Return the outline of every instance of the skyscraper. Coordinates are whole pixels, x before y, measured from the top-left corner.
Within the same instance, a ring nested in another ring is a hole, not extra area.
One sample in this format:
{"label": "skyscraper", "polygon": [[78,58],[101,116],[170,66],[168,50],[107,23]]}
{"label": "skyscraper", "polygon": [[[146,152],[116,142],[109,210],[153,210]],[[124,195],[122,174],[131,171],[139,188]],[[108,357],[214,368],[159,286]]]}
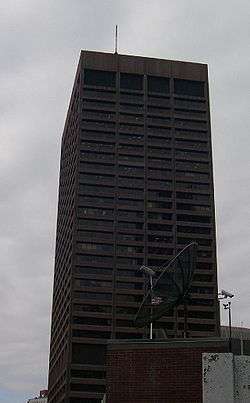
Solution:
{"label": "skyscraper", "polygon": [[[95,52],[83,51],[80,58],[62,139],[58,212],[51,337],[49,379],[49,403],[100,403],[105,389],[105,343],[108,338],[143,338],[146,334],[146,330],[134,328],[133,318],[144,295],[146,284],[139,267],[144,264],[156,269],[171,258],[185,245],[194,240],[198,242],[198,265],[193,281],[191,298],[188,308],[188,329],[189,337],[215,336],[219,334],[219,317],[217,299],[216,247],[210,122],[207,65],[201,64]],[[154,324],[156,331],[169,337],[183,337],[184,313],[181,306]]]}

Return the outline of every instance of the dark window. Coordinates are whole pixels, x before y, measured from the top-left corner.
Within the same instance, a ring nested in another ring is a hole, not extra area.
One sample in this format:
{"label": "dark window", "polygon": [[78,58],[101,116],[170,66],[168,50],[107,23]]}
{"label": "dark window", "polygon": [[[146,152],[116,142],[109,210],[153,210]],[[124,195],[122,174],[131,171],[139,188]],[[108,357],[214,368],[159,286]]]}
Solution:
{"label": "dark window", "polygon": [[[99,403],[102,401],[99,399],[94,399],[88,398],[90,399],[85,398],[84,401],[84,403]],[[83,401],[83,399],[81,398],[70,398],[70,403],[82,403]]]}
{"label": "dark window", "polygon": [[88,330],[84,330],[74,329],[72,333],[72,336],[75,337],[94,338],[103,339],[109,339],[111,335],[111,333],[110,332],[94,331]]}
{"label": "dark window", "polygon": [[79,196],[78,203],[79,205],[90,204],[102,204],[100,205],[107,204],[113,204],[114,200],[112,197],[98,197],[89,195],[87,196]]}
{"label": "dark window", "polygon": [[118,294],[117,293],[116,299],[117,303],[122,302],[141,302],[143,298],[143,296],[135,295]]}
{"label": "dark window", "polygon": [[173,241],[173,237],[169,237],[164,235],[152,234],[154,235],[148,235],[148,242],[166,243],[172,243]]}
{"label": "dark window", "polygon": [[213,277],[212,275],[202,274],[194,274],[193,281],[202,282],[211,282],[213,281]]}
{"label": "dark window", "polygon": [[138,312],[138,308],[128,307],[117,307],[116,310],[117,315],[134,315]]}
{"label": "dark window", "polygon": [[123,320],[120,319],[116,320],[116,326],[119,327],[134,327],[134,322],[131,320]]}
{"label": "dark window", "polygon": [[180,232],[185,233],[202,234],[209,234],[211,233],[211,229],[210,228],[202,227],[183,226],[182,226],[177,225],[177,231]]}
{"label": "dark window", "polygon": [[145,207],[144,206],[144,201],[141,200],[129,199],[124,198],[124,199],[121,198],[117,200],[118,207],[119,206],[131,206],[141,208]]}
{"label": "dark window", "polygon": [[118,229],[121,230],[126,229],[124,230],[131,229],[137,229],[141,230],[143,229],[143,225],[145,224],[141,223],[131,222],[122,221],[118,221]]}
{"label": "dark window", "polygon": [[141,273],[138,269],[134,271],[133,270],[129,270],[121,269],[122,270],[117,270],[118,276],[123,277],[137,277],[141,278],[143,276],[142,271]]}
{"label": "dark window", "polygon": [[211,218],[207,216],[197,216],[181,214],[177,214],[177,221],[183,221],[196,222],[205,223],[209,223],[211,222]]}
{"label": "dark window", "polygon": [[112,269],[104,267],[97,268],[89,267],[76,267],[74,271],[74,273],[79,274],[90,274],[94,275],[98,274],[105,275],[112,275],[113,271]]}
{"label": "dark window", "polygon": [[117,252],[118,254],[123,253],[127,254],[132,253],[143,253],[143,247],[128,245],[117,245]]}
{"label": "dark window", "polygon": [[118,233],[117,239],[121,241],[143,241],[143,235],[131,234]]}
{"label": "dark window", "polygon": [[193,286],[191,288],[191,293],[202,294],[213,294],[214,290],[213,287],[209,287]]}
{"label": "dark window", "polygon": [[121,266],[129,267],[134,266],[139,266],[143,264],[143,260],[142,259],[134,258],[118,257],[117,259],[117,263],[118,267]]}
{"label": "dark window", "polygon": [[148,259],[148,265],[150,266],[154,266],[159,267],[166,264],[167,263],[166,259]]}
{"label": "dark window", "polygon": [[74,293],[74,298],[96,300],[100,300],[111,301],[112,299],[112,294],[104,293],[89,292],[79,291],[80,292],[76,291]]}
{"label": "dark window", "polygon": [[77,279],[75,280],[76,286],[87,287],[112,287],[112,282],[110,281],[97,280],[87,279]]}
{"label": "dark window", "polygon": [[71,370],[71,376],[74,378],[91,378],[100,379],[105,378],[105,371],[86,370]]}
{"label": "dark window", "polygon": [[148,91],[151,92],[165,93],[169,93],[170,89],[169,88],[169,79],[164,77],[160,77],[148,76]]}
{"label": "dark window", "polygon": [[121,73],[120,80],[120,85],[121,89],[138,90],[142,90],[143,86],[143,76],[137,74],[133,74]]}
{"label": "dark window", "polygon": [[81,242],[83,243],[77,243],[77,246],[80,251],[89,251],[106,252],[113,252],[113,245],[107,244],[96,244],[92,242],[91,243],[87,243]]}
{"label": "dark window", "polygon": [[172,196],[172,192],[168,191],[150,191],[148,192],[149,198],[150,199],[156,199],[154,198],[158,199],[159,197],[159,199],[163,198],[163,199],[167,198],[171,198]]}
{"label": "dark window", "polygon": [[121,332],[117,333],[116,334],[117,339],[140,339],[144,336],[142,334],[130,333],[119,333]]}
{"label": "dark window", "polygon": [[165,232],[166,231],[171,231],[172,233],[172,226],[170,225],[154,224],[150,224],[149,222],[148,226],[148,230],[153,231],[161,231]]}
{"label": "dark window", "polygon": [[90,85],[108,87],[115,87],[116,81],[116,74],[112,72],[105,71],[93,70],[85,69],[84,76],[84,81],[85,85]]}
{"label": "dark window", "polygon": [[111,313],[112,311],[112,306],[96,305],[97,304],[93,305],[79,304],[74,304],[74,311],[79,312],[96,312],[107,313]]}
{"label": "dark window", "polygon": [[118,281],[116,285],[117,288],[122,289],[126,289],[141,290],[143,286],[143,283],[136,283],[124,282],[120,282]]}
{"label": "dark window", "polygon": [[214,312],[208,311],[210,312],[202,311],[192,311],[188,312],[188,314],[189,319],[190,318],[194,318],[209,319],[214,319]]}
{"label": "dark window", "polygon": [[71,390],[74,391],[78,391],[95,392],[104,393],[105,391],[105,386],[103,385],[99,385],[93,384],[95,385],[89,384],[79,384],[71,383]]}
{"label": "dark window", "polygon": [[213,306],[214,304],[214,300],[212,299],[193,299],[188,303],[193,306],[199,305],[204,306]]}
{"label": "dark window", "polygon": [[74,324],[87,325],[105,326],[110,326],[111,324],[111,319],[101,318],[77,317],[73,317],[72,323]]}
{"label": "dark window", "polygon": [[174,90],[175,94],[185,95],[192,96],[204,97],[204,82],[189,80],[175,79],[174,82]]}
{"label": "dark window", "polygon": [[191,323],[187,326],[189,326],[189,330],[205,332],[213,332],[215,330],[215,326],[212,324],[197,324]]}
{"label": "dark window", "polygon": [[153,212],[149,212],[148,215],[148,219],[155,220],[171,220],[172,218],[172,214],[162,213]]}
{"label": "dark window", "polygon": [[173,253],[173,249],[167,248],[165,248],[165,246],[163,247],[148,247],[148,252],[149,254],[153,254],[162,256],[163,255],[172,255]]}
{"label": "dark window", "polygon": [[89,231],[77,231],[77,240],[84,240],[85,242],[86,238],[88,241],[104,239],[106,240],[104,241],[111,240],[112,242],[113,238],[113,233],[102,232],[98,232],[91,230]]}
{"label": "dark window", "polygon": [[73,343],[72,350],[72,362],[75,363],[101,365],[105,363],[106,349],[104,345],[81,344],[79,344]]}

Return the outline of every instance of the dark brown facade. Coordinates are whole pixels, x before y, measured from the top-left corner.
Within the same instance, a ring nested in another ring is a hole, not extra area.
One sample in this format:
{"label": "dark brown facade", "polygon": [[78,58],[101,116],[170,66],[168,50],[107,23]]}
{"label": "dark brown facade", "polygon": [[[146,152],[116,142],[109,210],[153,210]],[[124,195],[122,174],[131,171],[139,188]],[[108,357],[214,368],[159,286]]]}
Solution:
{"label": "dark brown facade", "polygon": [[[190,337],[219,336],[219,317],[217,299],[216,249],[209,105],[207,65],[202,64],[172,61],[85,51],[81,54],[62,140],[57,231],[49,376],[49,403],[100,403],[105,389],[105,366],[106,340],[111,338],[128,339],[139,339],[146,336],[146,331],[134,327],[133,318],[143,297],[146,285],[138,269],[143,264],[157,269],[193,239],[198,242],[198,266],[193,282],[191,299],[188,309],[188,331]],[[169,337],[182,337],[184,324],[182,305],[155,324],[156,333]]]}

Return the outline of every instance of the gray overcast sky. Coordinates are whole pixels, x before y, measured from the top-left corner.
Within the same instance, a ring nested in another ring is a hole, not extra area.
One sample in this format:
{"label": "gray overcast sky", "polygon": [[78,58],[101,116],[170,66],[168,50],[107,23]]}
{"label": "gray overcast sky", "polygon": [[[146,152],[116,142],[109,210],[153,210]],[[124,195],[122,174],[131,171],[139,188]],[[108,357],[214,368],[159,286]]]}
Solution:
{"label": "gray overcast sky", "polygon": [[113,35],[115,23],[119,24],[119,52],[147,56],[209,63],[217,222],[218,244],[218,263],[220,286],[235,292],[236,296],[233,303],[233,323],[238,326],[242,320],[250,328],[249,305],[250,218],[249,201],[250,197],[249,76],[250,65],[249,50],[250,4],[248,0],[92,0],[7,0],[0,3],[1,49],[0,91],[1,163],[0,177],[1,181],[0,212],[1,216],[0,252],[0,403],[22,403],[46,386],[55,234],[60,147],[60,140],[79,55],[80,49],[113,51]]}

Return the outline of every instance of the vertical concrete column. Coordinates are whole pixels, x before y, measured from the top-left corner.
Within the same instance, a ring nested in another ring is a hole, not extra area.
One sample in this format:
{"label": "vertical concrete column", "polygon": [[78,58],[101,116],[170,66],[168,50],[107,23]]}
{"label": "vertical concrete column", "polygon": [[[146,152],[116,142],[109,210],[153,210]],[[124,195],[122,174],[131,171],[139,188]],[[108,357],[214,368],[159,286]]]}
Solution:
{"label": "vertical concrete column", "polygon": [[229,353],[202,353],[203,379],[203,403],[234,403],[234,369],[233,354]]}
{"label": "vertical concrete column", "polygon": [[248,356],[236,356],[235,359],[235,403],[245,403],[250,402],[250,357]]}

